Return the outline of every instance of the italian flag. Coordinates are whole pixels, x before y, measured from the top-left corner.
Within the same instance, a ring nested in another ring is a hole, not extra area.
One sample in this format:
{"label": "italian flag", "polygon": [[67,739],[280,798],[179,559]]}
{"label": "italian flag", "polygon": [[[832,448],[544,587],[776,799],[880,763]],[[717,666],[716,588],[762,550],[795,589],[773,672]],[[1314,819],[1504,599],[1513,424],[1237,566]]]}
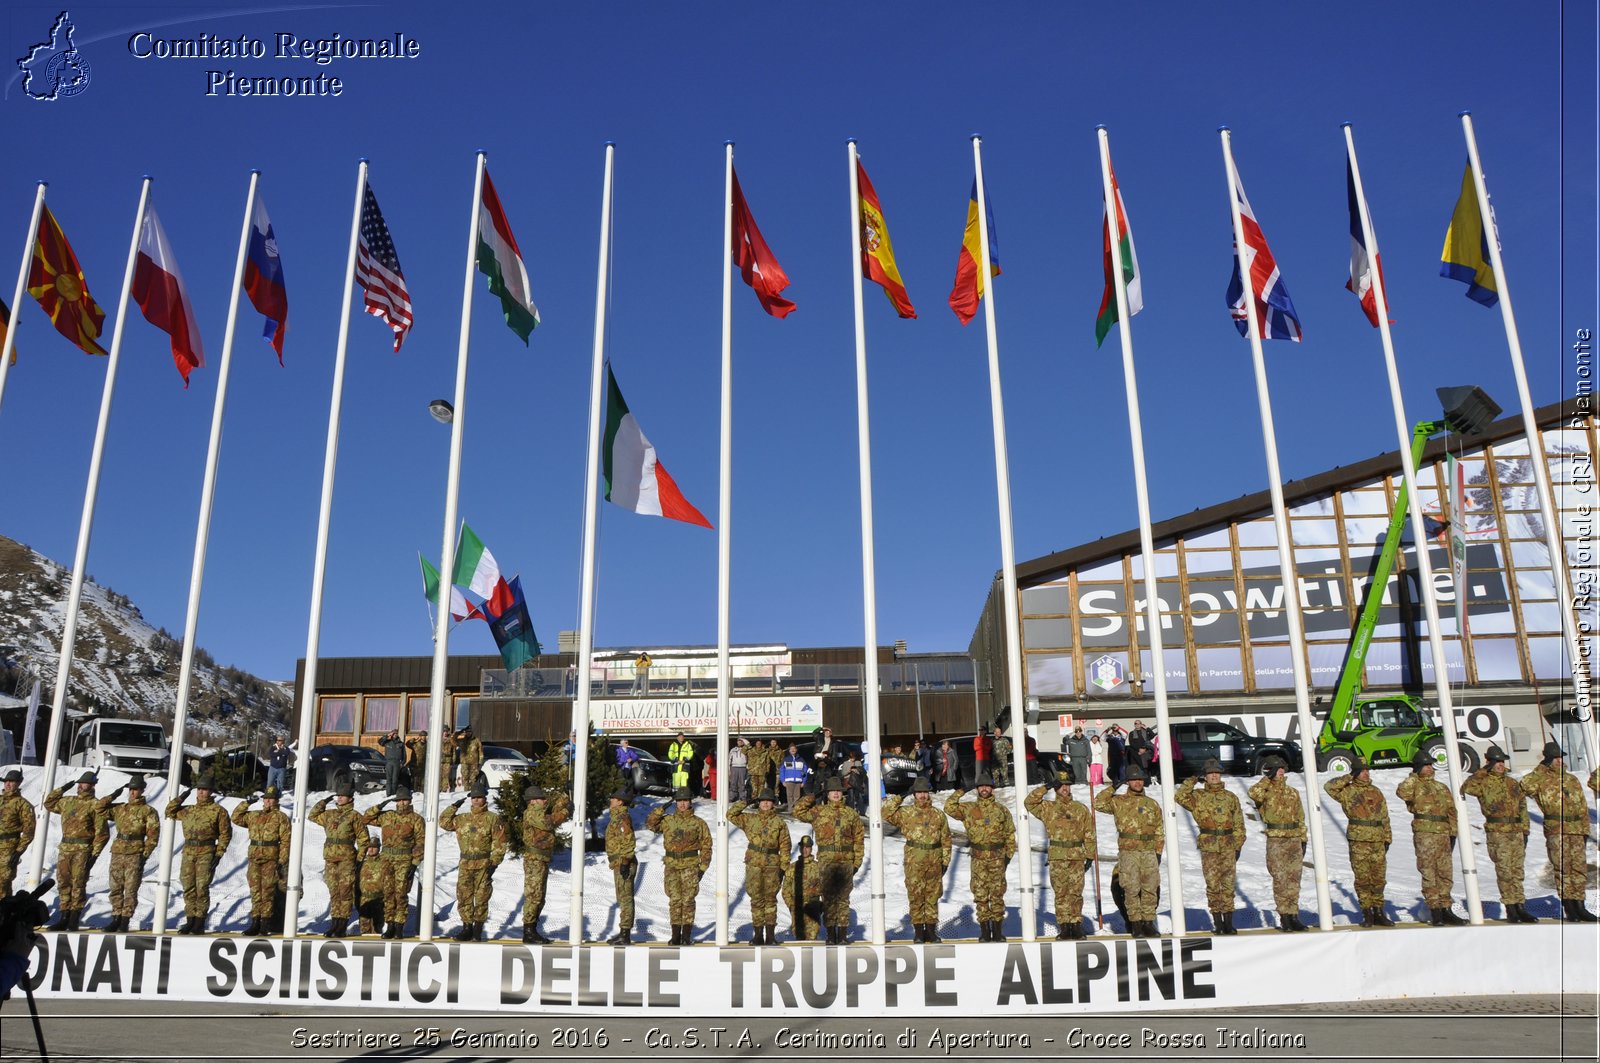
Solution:
{"label": "italian flag", "polygon": [[489,290],[500,299],[506,323],[526,344],[530,333],[540,324],[539,312],[531,297],[531,285],[523,259],[489,175],[485,168],[478,222],[477,267],[488,279]]}
{"label": "italian flag", "polygon": [[[440,576],[435,566],[419,552],[419,560],[423,576],[425,595],[430,603],[437,606],[439,602],[439,592]],[[484,618],[482,613],[477,607],[466,600],[460,588],[451,586],[451,617],[458,622],[472,617]]]}
{"label": "italian flag", "polygon": [[458,539],[453,572],[452,584],[483,600],[490,599],[501,582],[501,575],[496,560],[472,530],[464,522]]}
{"label": "italian flag", "polygon": [[[1139,313],[1143,308],[1141,279],[1131,229],[1128,222],[1124,203],[1113,171],[1111,175],[1111,186],[1115,198],[1116,228],[1130,317]],[[1108,203],[1103,230],[1103,242],[1105,287],[1096,323],[1097,346],[1102,345],[1112,326],[1118,319],[1118,314],[1111,247],[1111,209]]]}
{"label": "italian flag", "polygon": [[646,437],[624,400],[609,364],[607,368],[607,409],[603,451],[603,472],[606,484],[606,499],[624,508],[640,514],[655,515],[711,528],[710,522],[685,499],[675,482],[658,460],[655,449]]}

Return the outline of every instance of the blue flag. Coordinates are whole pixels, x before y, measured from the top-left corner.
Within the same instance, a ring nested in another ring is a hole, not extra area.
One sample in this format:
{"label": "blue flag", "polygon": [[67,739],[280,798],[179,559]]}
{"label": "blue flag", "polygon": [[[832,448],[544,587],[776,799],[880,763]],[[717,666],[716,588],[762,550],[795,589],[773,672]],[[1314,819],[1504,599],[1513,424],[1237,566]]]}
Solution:
{"label": "blue flag", "polygon": [[1469,161],[1465,171],[1461,191],[1453,211],[1442,254],[1441,275],[1468,285],[1467,297],[1487,307],[1492,307],[1498,303],[1497,281],[1493,270],[1488,242],[1489,232],[1481,213]]}
{"label": "blue flag", "polygon": [[[507,670],[512,672],[529,660],[540,655],[542,651],[534,630],[520,583],[520,576],[508,581],[509,600],[501,609],[488,617],[490,628]],[[486,608],[491,608],[500,603],[498,594],[495,600],[486,604]]]}

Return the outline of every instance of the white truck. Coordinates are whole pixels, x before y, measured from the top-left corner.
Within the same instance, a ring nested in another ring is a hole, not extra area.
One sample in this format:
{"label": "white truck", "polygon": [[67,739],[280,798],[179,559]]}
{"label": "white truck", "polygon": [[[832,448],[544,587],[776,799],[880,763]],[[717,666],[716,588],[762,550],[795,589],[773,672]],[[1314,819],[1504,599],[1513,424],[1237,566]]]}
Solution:
{"label": "white truck", "polygon": [[98,771],[109,768],[124,772],[163,773],[168,769],[170,753],[166,732],[160,724],[143,720],[91,717],[76,723],[67,757],[67,765]]}

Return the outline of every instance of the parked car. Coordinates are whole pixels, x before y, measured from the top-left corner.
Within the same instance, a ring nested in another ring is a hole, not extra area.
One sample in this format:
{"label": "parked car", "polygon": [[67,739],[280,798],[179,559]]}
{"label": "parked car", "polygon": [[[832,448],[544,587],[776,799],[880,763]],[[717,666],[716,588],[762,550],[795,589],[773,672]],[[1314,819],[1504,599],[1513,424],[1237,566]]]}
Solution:
{"label": "parked car", "polygon": [[1301,771],[1303,766],[1302,751],[1297,743],[1287,740],[1255,737],[1229,724],[1213,719],[1202,719],[1172,724],[1172,733],[1182,755],[1173,764],[1175,779],[1198,773],[1206,760],[1215,758],[1222,764],[1225,774],[1255,775],[1260,773],[1259,760],[1268,754],[1283,757],[1290,771]]}
{"label": "parked car", "polygon": [[[673,767],[671,763],[640,747],[630,745],[639,754],[630,771],[624,772],[625,785],[637,794],[651,794],[669,796],[673,793],[672,779]],[[608,745],[608,753],[614,760],[616,747]]]}
{"label": "parked car", "polygon": [[[480,775],[486,782],[491,794],[497,791],[499,786],[517,772],[522,772],[531,774],[537,762],[514,748],[498,745],[486,745],[483,748],[485,758],[480,770]],[[462,781],[465,788],[470,788],[466,781]]]}
{"label": "parked car", "polygon": [[362,794],[384,789],[386,784],[384,756],[371,747],[329,744],[313,747],[308,756],[308,791],[331,791],[340,776],[349,777],[356,793]]}
{"label": "parked car", "polygon": [[883,783],[886,791],[891,794],[906,794],[918,775],[915,758],[908,755],[891,753],[884,756],[882,760]]}

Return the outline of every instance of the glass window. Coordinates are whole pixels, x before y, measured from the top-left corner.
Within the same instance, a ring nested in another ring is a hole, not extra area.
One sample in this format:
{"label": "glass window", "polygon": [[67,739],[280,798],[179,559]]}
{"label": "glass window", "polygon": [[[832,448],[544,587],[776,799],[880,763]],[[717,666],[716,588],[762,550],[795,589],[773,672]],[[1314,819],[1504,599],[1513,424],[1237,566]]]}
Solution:
{"label": "glass window", "polygon": [[1186,546],[1196,548],[1226,548],[1232,545],[1228,528],[1224,526],[1196,533],[1185,538]]}
{"label": "glass window", "polygon": [[1072,625],[1070,619],[1026,619],[1022,621],[1024,647],[1031,649],[1069,647],[1073,644],[1072,635]]}
{"label": "glass window", "polygon": [[1290,647],[1285,644],[1253,647],[1255,686],[1259,689],[1277,689],[1293,687],[1294,677]]}
{"label": "glass window", "polygon": [[1553,602],[1525,603],[1522,610],[1524,630],[1531,632],[1561,632],[1561,604]]}
{"label": "glass window", "polygon": [[1230,551],[1212,550],[1186,550],[1184,560],[1185,569],[1190,574],[1231,571],[1235,565],[1233,555]]}
{"label": "glass window", "polygon": [[1272,519],[1268,518],[1238,525],[1238,540],[1241,547],[1277,547],[1276,529]]}
{"label": "glass window", "polygon": [[1240,650],[1236,647],[1200,648],[1196,650],[1196,658],[1200,691],[1221,690],[1241,690],[1245,687]]}
{"label": "glass window", "polygon": [[1511,455],[1527,456],[1530,452],[1526,436],[1519,436],[1505,440],[1494,445],[1494,452],[1497,457],[1505,457]]}
{"label": "glass window", "polygon": [[1347,518],[1345,522],[1345,536],[1353,555],[1358,555],[1362,547],[1375,547],[1387,536],[1388,520],[1373,517],[1355,518]]}
{"label": "glass window", "polygon": [[[1162,552],[1158,550],[1154,563],[1154,569],[1158,578],[1165,577],[1176,577],[1178,573],[1177,559],[1174,552]],[[1143,580],[1144,575],[1143,554],[1134,554],[1129,557],[1132,570],[1132,578],[1137,581]]]}
{"label": "glass window", "polygon": [[1550,568],[1519,569],[1516,574],[1516,582],[1518,591],[1524,601],[1533,600],[1548,600],[1556,597],[1554,578]]}
{"label": "glass window", "polygon": [[365,710],[363,731],[369,733],[382,733],[400,727],[400,706],[402,701],[400,697],[369,697],[364,699]]}
{"label": "glass window", "polygon": [[[1447,638],[1443,640],[1449,680],[1453,684],[1465,681],[1466,675],[1462,646],[1459,638]],[[1425,643],[1420,647],[1421,671],[1421,680],[1426,686],[1434,683],[1435,672],[1431,647]],[[1411,680],[1408,669],[1407,682]]]}
{"label": "glass window", "polygon": [[1569,677],[1571,672],[1570,662],[1564,638],[1558,637],[1530,637],[1527,641],[1530,659],[1535,677],[1541,679],[1561,679]]}
{"label": "glass window", "polygon": [[1379,488],[1345,493],[1341,497],[1343,509],[1347,516],[1374,515],[1385,515],[1390,511],[1386,493]]}
{"label": "glass window", "polygon": [[1073,675],[1073,657],[1069,654],[1027,654],[1026,659],[1028,693],[1037,696],[1053,696],[1072,695],[1076,692]]}
{"label": "glass window", "polygon": [[1275,549],[1240,549],[1239,554],[1241,567],[1247,575],[1266,575],[1268,569],[1275,577],[1279,568],[1279,552]]}
{"label": "glass window", "polygon": [[1549,565],[1549,550],[1542,537],[1534,541],[1514,541],[1509,544],[1512,558],[1517,567],[1525,569],[1530,568],[1543,568]]}
{"label": "glass window", "polygon": [[1298,545],[1338,545],[1337,523],[1332,520],[1301,520],[1290,521],[1291,542]]}
{"label": "glass window", "polygon": [[[1188,673],[1186,657],[1183,648],[1164,648],[1162,656],[1165,663],[1165,677],[1169,690],[1184,691],[1188,690]],[[1154,689],[1152,668],[1153,658],[1149,650],[1142,650],[1140,655],[1142,674],[1147,692],[1152,693]]]}
{"label": "glass window", "polygon": [[[429,726],[429,719],[431,707],[431,695],[429,696],[410,696],[408,704],[408,729],[413,730],[427,730]],[[444,725],[450,724],[447,719]]]}
{"label": "glass window", "polygon": [[1370,646],[1366,662],[1367,687],[1388,686],[1398,686],[1402,681],[1401,643],[1391,640],[1375,640]]}
{"label": "glass window", "polygon": [[1053,584],[1044,586],[1026,588],[1021,592],[1022,612],[1029,615],[1069,614],[1071,610],[1070,590],[1066,584]]}
{"label": "glass window", "polygon": [[1335,513],[1333,497],[1329,495],[1303,501],[1292,506],[1288,510],[1291,516],[1318,517],[1333,517]]}
{"label": "glass window", "polygon": [[1079,570],[1077,574],[1080,581],[1091,580],[1116,580],[1120,581],[1123,577],[1123,563],[1121,558],[1119,557],[1085,569]]}
{"label": "glass window", "polygon": [[1126,653],[1106,653],[1086,660],[1085,668],[1088,685],[1086,692],[1091,695],[1125,695],[1131,692],[1130,687]]}
{"label": "glass window", "polygon": [[1516,641],[1512,639],[1490,639],[1473,637],[1473,646],[1477,675],[1479,682],[1498,681],[1518,681],[1522,679],[1521,668]]}
{"label": "glass window", "polygon": [[321,723],[319,731],[338,733],[353,733],[355,706],[355,698],[339,698],[325,697],[320,701]]}

